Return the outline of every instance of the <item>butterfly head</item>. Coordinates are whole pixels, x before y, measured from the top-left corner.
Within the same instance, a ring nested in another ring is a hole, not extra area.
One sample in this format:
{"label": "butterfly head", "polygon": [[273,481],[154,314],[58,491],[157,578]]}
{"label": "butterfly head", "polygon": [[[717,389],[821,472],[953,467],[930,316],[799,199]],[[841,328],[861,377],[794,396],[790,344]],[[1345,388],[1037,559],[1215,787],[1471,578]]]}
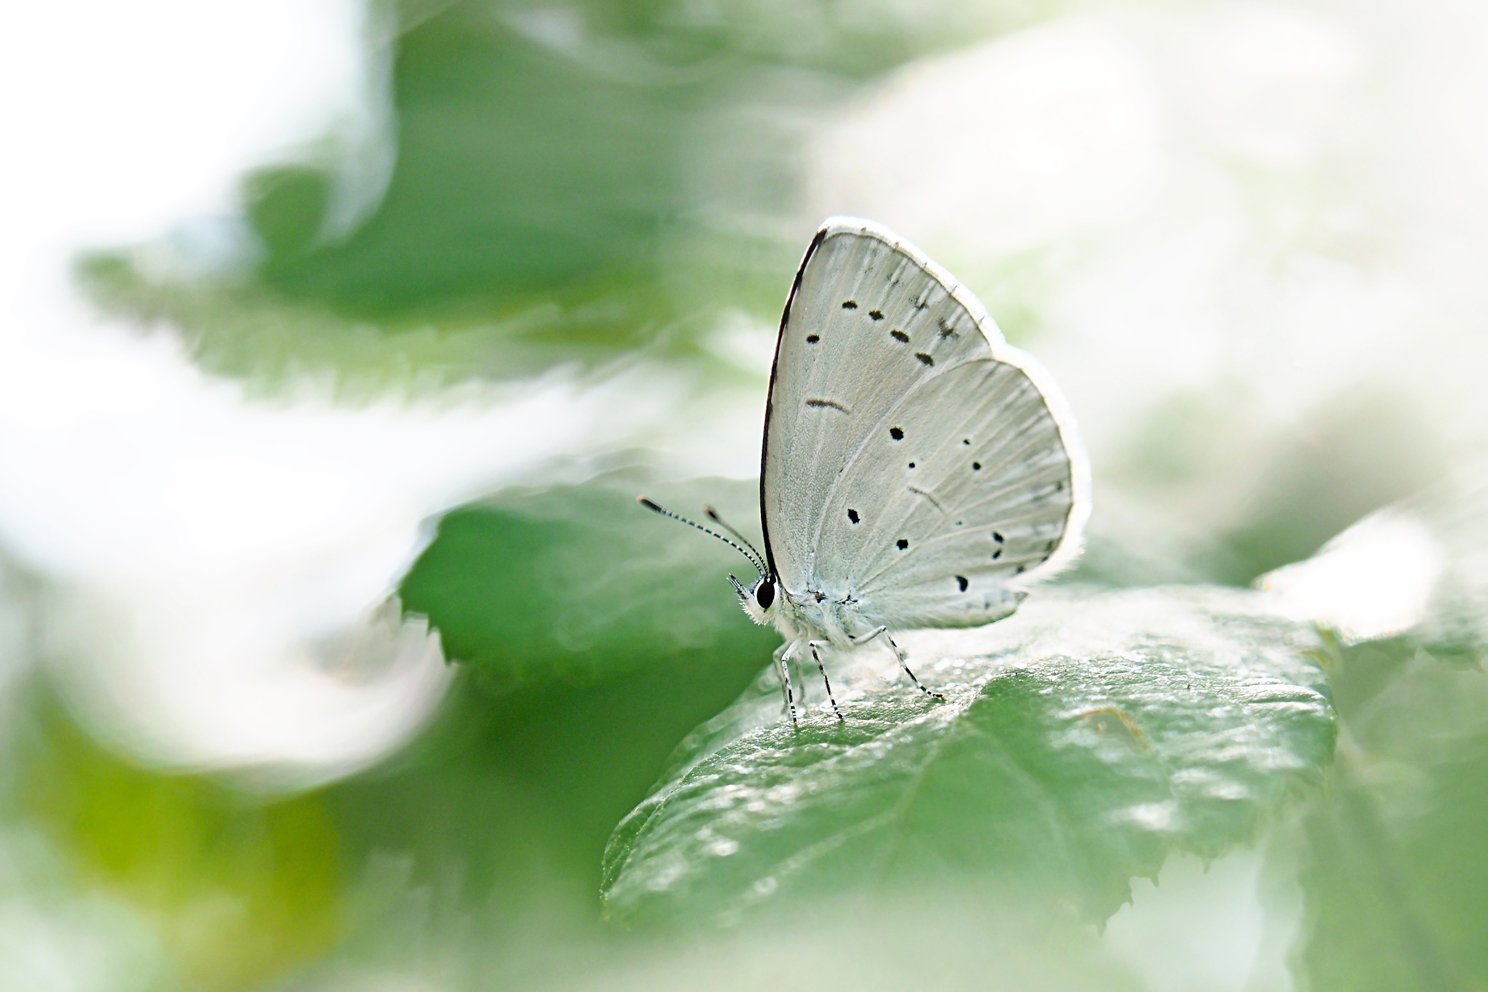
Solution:
{"label": "butterfly head", "polygon": [[747,588],[734,576],[730,574],[729,579],[736,591],[743,609],[757,624],[764,625],[772,624],[778,615],[776,582],[769,574],[762,574],[752,586]]}
{"label": "butterfly head", "polygon": [[657,513],[702,531],[729,545],[746,557],[760,575],[748,589],[733,574],[728,577],[736,592],[746,613],[759,625],[773,624],[779,615],[777,582],[771,573],[766,558],[738,531],[723,521],[713,508],[705,506],[704,511],[710,520],[738,539],[738,543],[699,524],[678,515],[641,495],[638,502]]}

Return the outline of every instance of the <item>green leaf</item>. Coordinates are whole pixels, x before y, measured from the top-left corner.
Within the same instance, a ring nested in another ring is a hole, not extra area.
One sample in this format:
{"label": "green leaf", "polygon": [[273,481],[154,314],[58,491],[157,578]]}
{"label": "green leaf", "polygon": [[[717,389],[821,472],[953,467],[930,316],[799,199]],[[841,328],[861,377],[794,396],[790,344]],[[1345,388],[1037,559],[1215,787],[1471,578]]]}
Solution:
{"label": "green leaf", "polygon": [[733,707],[689,736],[656,791],[619,825],[605,853],[603,896],[612,919],[728,922],[801,897],[955,885],[1015,899],[1032,913],[1067,912],[1102,921],[1128,899],[1130,878],[1156,875],[1170,849],[1212,857],[1247,839],[1289,796],[1317,784],[1334,751],[1335,715],[1321,668],[1324,644],[1311,628],[1269,616],[1256,593],[1189,587],[1134,591],[1046,590],[1007,621],[976,630],[916,632],[901,637],[925,681],[944,690],[946,703],[932,702],[905,683],[885,649],[871,648],[829,659],[846,722],[838,723],[818,701],[794,731],[783,715],[777,683],[767,672]]}
{"label": "green leaf", "polygon": [[1440,660],[1406,637],[1344,648],[1332,671],[1343,734],[1327,792],[1304,819],[1309,852],[1301,876],[1309,928],[1297,955],[1312,988],[1384,992],[1403,989],[1480,989],[1488,986],[1488,949],[1481,937],[1488,916],[1488,860],[1483,857],[1484,796],[1488,796],[1488,678],[1456,657]]}
{"label": "green leaf", "polygon": [[677,663],[750,673],[772,648],[776,635],[749,622],[725,578],[731,571],[751,580],[755,572],[744,558],[721,542],[644,509],[634,498],[642,491],[695,518],[704,502],[714,503],[729,518],[748,528],[757,509],[757,484],[708,478],[683,484],[646,484],[633,475],[538,491],[512,492],[455,510],[442,519],[435,539],[415,563],[399,589],[406,610],[425,614],[440,632],[447,655],[476,669],[486,686],[500,691],[558,681],[582,684]]}

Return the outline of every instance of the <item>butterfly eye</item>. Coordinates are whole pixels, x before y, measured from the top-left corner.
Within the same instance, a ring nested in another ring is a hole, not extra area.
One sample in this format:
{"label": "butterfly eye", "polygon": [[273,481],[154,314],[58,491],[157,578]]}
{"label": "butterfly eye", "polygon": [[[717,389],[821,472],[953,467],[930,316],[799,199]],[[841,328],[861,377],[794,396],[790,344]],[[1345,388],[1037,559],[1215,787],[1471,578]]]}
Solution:
{"label": "butterfly eye", "polygon": [[773,603],[775,596],[775,590],[773,582],[767,579],[762,579],[755,589],[755,595],[756,601],[761,609],[769,609]]}

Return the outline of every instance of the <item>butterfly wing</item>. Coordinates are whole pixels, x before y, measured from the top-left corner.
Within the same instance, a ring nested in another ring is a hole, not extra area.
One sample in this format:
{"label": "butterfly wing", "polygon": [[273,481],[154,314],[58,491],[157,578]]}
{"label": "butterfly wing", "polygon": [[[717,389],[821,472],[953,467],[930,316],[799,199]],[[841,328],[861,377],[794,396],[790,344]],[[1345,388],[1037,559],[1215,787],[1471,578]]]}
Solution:
{"label": "butterfly wing", "polygon": [[1064,566],[1076,555],[1089,507],[1089,469],[1068,408],[1045,372],[1026,354],[1008,345],[979,302],[918,250],[878,225],[848,217],[826,221],[803,259],[782,320],[767,410],[761,482],[762,514],[770,563],[786,589],[798,595],[809,589],[852,594],[863,616],[894,627],[971,625],[989,622],[1013,612],[1022,587]]}

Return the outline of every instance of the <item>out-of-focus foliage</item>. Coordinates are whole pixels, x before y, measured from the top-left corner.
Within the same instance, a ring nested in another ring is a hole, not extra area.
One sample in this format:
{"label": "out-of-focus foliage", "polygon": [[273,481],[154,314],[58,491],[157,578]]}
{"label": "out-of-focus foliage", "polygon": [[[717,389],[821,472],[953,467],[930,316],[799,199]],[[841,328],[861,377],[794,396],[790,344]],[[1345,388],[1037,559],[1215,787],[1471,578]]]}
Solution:
{"label": "out-of-focus foliage", "polygon": [[20,743],[24,762],[16,797],[18,809],[67,852],[70,869],[79,882],[120,899],[140,913],[156,930],[179,980],[187,987],[250,988],[329,952],[341,936],[345,922],[345,889],[338,832],[323,795],[306,795],[267,805],[251,804],[209,779],[197,776],[165,776],[128,765],[82,736],[49,699],[41,699]]}
{"label": "out-of-focus foliage", "polygon": [[1488,972],[1488,956],[1478,935],[1488,909],[1488,859],[1483,858],[1480,826],[1488,787],[1488,696],[1480,669],[1465,670],[1437,659],[1405,638],[1346,649],[1333,679],[1346,730],[1328,796],[1305,820],[1310,862],[1303,874],[1314,931],[1302,957],[1317,987],[1370,990],[1475,988]]}
{"label": "out-of-focus foliage", "polygon": [[[1437,446],[1422,440],[1432,435],[1420,412],[1383,391],[1365,387],[1344,396],[1312,417],[1304,433],[1287,441],[1261,472],[1270,497],[1241,526],[1225,536],[1226,555],[1219,564],[1217,578],[1246,583],[1260,574],[1314,553],[1326,540],[1375,508],[1407,498],[1441,478],[1447,460]],[[1390,466],[1389,473],[1374,470],[1382,462]]]}
{"label": "out-of-focus foliage", "polygon": [[[797,185],[777,144],[798,139],[779,110],[798,100],[847,94],[846,80],[869,77],[938,47],[1034,20],[1046,5],[1035,0],[1002,7],[945,0],[911,7],[889,2],[847,6],[824,2],[726,4],[591,2],[555,5],[503,1],[414,6],[399,37],[394,97],[399,113],[400,156],[390,187],[377,212],[343,244],[316,246],[306,218],[326,199],[315,179],[295,169],[258,178],[249,215],[272,247],[264,271],[270,283],[289,293],[394,315],[471,296],[517,307],[523,294],[560,284],[609,288],[623,301],[635,291],[627,287],[689,281],[672,267],[686,256],[676,245],[713,237],[721,201],[762,211]],[[633,330],[638,316],[623,312],[593,332],[611,337]],[[699,167],[728,165],[733,190]],[[749,285],[773,300],[781,295],[773,280]],[[568,323],[560,330],[567,341],[584,332]],[[707,288],[728,290],[729,278],[714,278]]]}
{"label": "out-of-focus foliage", "polygon": [[1422,520],[1446,552],[1443,574],[1424,622],[1401,635],[1345,648],[1330,675],[1343,727],[1330,793],[1305,818],[1310,860],[1302,875],[1314,926],[1302,958],[1317,987],[1369,990],[1478,987],[1488,973],[1488,954],[1477,936],[1488,913],[1488,865],[1480,829],[1488,798],[1488,686],[1482,667],[1488,652],[1483,605],[1488,588],[1488,528],[1484,524],[1485,492],[1480,471],[1461,470],[1451,482],[1405,504],[1402,510]]}
{"label": "out-of-focus foliage", "polygon": [[950,0],[912,9],[891,2],[850,9],[826,3],[734,5],[632,4],[609,1],[566,6],[496,2],[410,3],[395,38],[392,97],[397,110],[397,163],[377,208],[348,235],[328,231],[336,179],[313,162],[267,166],[244,179],[244,213],[261,253],[252,284],[202,289],[150,278],[128,254],[93,253],[80,268],[100,303],[148,322],[166,317],[188,337],[202,362],[224,372],[274,378],[305,368],[329,368],[372,381],[412,371],[441,377],[506,379],[572,361],[603,361],[651,344],[684,356],[730,307],[767,313],[783,299],[779,273],[799,256],[798,232],[780,226],[780,206],[799,197],[798,154],[813,116],[856,93],[857,82],[934,48],[1036,20],[1045,7],[1041,0],[996,7]]}
{"label": "out-of-focus foliage", "polygon": [[[737,552],[639,507],[631,489],[641,487],[635,476],[620,476],[579,486],[505,495],[488,503],[464,507],[442,518],[435,540],[400,586],[406,611],[427,613],[451,655],[471,664],[485,684],[498,691],[559,681],[582,684],[639,673],[666,656],[707,671],[739,664],[733,660],[769,651],[775,634],[754,626],[736,604],[723,576],[731,569],[752,580],[754,570]],[[647,487],[660,502],[697,517],[704,502],[714,503],[726,517],[746,520],[752,515],[757,486],[706,478],[689,484]]]}

